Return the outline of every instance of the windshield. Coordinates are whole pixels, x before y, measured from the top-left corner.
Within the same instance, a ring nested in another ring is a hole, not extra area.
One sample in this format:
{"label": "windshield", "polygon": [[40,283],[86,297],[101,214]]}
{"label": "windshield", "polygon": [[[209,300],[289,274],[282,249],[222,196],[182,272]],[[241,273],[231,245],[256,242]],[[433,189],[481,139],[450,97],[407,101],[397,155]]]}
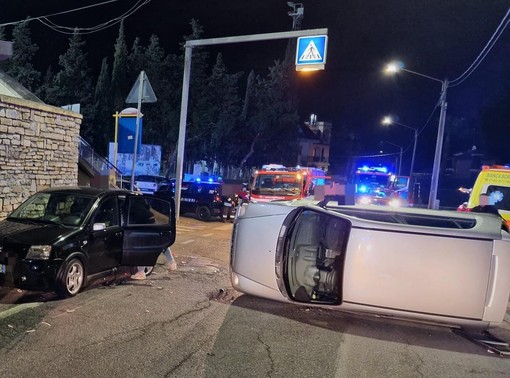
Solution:
{"label": "windshield", "polygon": [[10,214],[9,219],[13,219],[29,221],[33,221],[59,224],[71,226],[80,226],[83,222],[91,207],[94,201],[93,197],[86,196],[78,194],[71,194],[65,193],[53,192],[51,193],[37,193],[31,197]]}
{"label": "windshield", "polygon": [[252,193],[255,194],[263,195],[282,196],[295,195],[300,193],[303,185],[303,181],[299,175],[294,173],[288,173],[284,174],[278,173],[280,174],[269,174],[257,175],[254,179]]}
{"label": "windshield", "polygon": [[382,187],[387,187],[389,180],[389,176],[385,175],[367,174],[357,174],[355,178],[356,188],[356,193],[371,193]]}

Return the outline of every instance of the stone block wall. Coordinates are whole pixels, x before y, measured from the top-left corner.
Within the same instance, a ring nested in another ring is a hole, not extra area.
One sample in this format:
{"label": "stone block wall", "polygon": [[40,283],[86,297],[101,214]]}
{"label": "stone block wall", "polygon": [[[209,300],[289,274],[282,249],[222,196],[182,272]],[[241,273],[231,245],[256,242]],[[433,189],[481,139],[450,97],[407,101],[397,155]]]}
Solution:
{"label": "stone block wall", "polygon": [[0,95],[0,219],[4,218],[18,205],[34,193],[42,189],[50,187],[78,185],[78,138],[82,119],[82,115],[59,108],[26,100]]}

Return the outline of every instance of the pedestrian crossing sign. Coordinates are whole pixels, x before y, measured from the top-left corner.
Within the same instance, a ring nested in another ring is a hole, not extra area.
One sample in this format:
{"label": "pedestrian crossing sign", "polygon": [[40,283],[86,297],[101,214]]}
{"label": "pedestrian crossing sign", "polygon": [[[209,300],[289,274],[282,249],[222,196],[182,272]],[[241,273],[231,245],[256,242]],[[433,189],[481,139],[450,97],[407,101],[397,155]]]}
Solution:
{"label": "pedestrian crossing sign", "polygon": [[315,36],[299,37],[297,42],[296,55],[296,70],[323,70],[326,62],[327,44],[327,35]]}

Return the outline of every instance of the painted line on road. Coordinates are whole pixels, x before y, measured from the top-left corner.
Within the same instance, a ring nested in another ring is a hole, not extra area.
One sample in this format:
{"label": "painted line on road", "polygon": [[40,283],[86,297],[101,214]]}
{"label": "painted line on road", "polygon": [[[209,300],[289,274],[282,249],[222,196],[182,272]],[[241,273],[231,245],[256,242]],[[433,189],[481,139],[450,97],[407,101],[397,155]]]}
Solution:
{"label": "painted line on road", "polygon": [[231,230],[233,228],[232,225],[233,224],[225,224],[227,225],[223,225],[216,227],[214,227],[214,229],[221,230]]}
{"label": "painted line on road", "polygon": [[192,230],[203,229],[207,227],[205,226],[198,225],[196,226],[185,226],[177,225],[176,228],[179,229],[183,229]]}
{"label": "painted line on road", "polygon": [[214,234],[212,233],[207,233],[209,234],[205,234],[202,236],[207,237],[211,236]]}
{"label": "painted line on road", "polygon": [[193,242],[196,241],[192,239],[190,240],[189,240],[181,242],[179,243],[182,245],[188,244]]}
{"label": "painted line on road", "polygon": [[32,303],[28,303],[17,305],[17,306],[4,311],[0,313],[0,319],[3,319],[20,312],[26,309],[34,308],[37,307],[43,303],[41,302],[36,302]]}

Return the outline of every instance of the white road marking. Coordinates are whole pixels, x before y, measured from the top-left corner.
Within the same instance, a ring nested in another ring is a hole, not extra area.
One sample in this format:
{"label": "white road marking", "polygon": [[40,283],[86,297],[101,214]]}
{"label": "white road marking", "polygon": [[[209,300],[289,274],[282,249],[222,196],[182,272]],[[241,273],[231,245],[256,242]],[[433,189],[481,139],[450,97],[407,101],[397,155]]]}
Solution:
{"label": "white road marking", "polygon": [[228,230],[232,229],[232,224],[224,224],[226,225],[222,225],[220,226],[214,227],[214,229],[221,230]]}
{"label": "white road marking", "polygon": [[29,308],[34,308],[42,304],[42,302],[36,302],[32,303],[29,303],[21,304],[0,313],[0,319],[3,319]]}
{"label": "white road marking", "polygon": [[209,234],[205,234],[202,236],[207,237],[211,236],[214,234],[212,233],[207,233]]}

